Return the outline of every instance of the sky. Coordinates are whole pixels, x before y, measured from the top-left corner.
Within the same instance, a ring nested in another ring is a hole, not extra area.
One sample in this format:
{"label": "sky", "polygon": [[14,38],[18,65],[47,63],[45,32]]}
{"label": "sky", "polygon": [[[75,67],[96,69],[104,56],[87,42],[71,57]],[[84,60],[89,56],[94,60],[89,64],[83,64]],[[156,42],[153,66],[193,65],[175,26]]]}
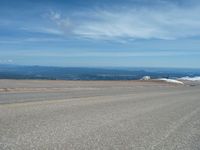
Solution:
{"label": "sky", "polygon": [[200,0],[15,0],[0,0],[0,64],[38,65],[49,66],[84,67],[162,67],[185,68],[200,68]]}

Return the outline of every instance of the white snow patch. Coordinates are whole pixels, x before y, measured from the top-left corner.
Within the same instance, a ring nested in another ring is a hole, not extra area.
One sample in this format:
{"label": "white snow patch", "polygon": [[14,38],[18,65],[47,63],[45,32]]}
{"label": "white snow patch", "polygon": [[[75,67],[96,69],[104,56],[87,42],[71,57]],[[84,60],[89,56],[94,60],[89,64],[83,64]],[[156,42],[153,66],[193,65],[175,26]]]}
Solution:
{"label": "white snow patch", "polygon": [[178,80],[182,80],[193,81],[200,81],[200,77],[191,77],[185,76],[187,77],[178,78]]}
{"label": "white snow patch", "polygon": [[152,78],[149,76],[145,76],[140,79],[141,80],[150,80]]}
{"label": "white snow patch", "polygon": [[155,79],[157,80],[164,81],[170,83],[183,84],[185,84],[183,82],[173,79],[159,78],[161,79]]}

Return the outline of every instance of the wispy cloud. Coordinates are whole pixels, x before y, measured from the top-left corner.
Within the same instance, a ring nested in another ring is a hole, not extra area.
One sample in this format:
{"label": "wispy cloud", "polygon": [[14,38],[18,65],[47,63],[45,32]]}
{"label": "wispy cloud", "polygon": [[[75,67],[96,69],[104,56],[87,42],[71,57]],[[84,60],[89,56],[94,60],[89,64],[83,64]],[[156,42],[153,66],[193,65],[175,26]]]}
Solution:
{"label": "wispy cloud", "polygon": [[12,64],[13,62],[13,60],[11,59],[0,59],[0,63],[5,64]]}
{"label": "wispy cloud", "polygon": [[63,34],[62,30],[57,29],[53,28],[43,27],[23,27],[19,29],[22,30],[30,32],[33,32],[46,34],[59,35],[63,35],[64,33]]}
{"label": "wispy cloud", "polygon": [[37,43],[40,42],[63,42],[67,41],[63,38],[59,38],[51,37],[53,38],[49,37],[28,37],[24,38],[20,38],[22,39],[17,38],[16,40],[16,38],[10,39],[0,40],[0,44],[21,44],[29,42],[31,43],[34,42],[32,43],[37,42]]}
{"label": "wispy cloud", "polygon": [[[67,51],[61,52],[53,51],[35,50],[30,53],[25,50],[19,50],[17,55],[16,53],[15,56],[32,57],[56,57],[60,58],[67,57],[104,57],[102,58],[111,57],[121,57],[119,58],[126,57],[165,57],[183,56],[200,55],[200,52],[196,51],[189,51],[191,52],[183,51],[142,51],[144,52],[138,51],[129,51],[119,52],[113,51],[115,52],[107,51],[96,52],[92,51],[85,51],[84,53],[71,51]],[[12,55],[12,51],[7,51],[3,53],[5,54],[3,55]]]}
{"label": "wispy cloud", "polygon": [[50,13],[50,19],[57,24],[57,27],[65,32],[67,31],[71,35],[73,35],[93,39],[102,39],[106,40],[113,39],[160,39],[169,40],[199,36],[200,36],[200,14],[200,5],[189,7],[181,7],[170,2],[166,1],[165,3],[160,3],[160,6],[152,7],[150,8],[146,6],[142,7],[122,6],[106,8],[99,8],[87,10],[80,12],[76,12],[73,16],[63,17],[68,15],[64,13],[60,13],[52,11]]}
{"label": "wispy cloud", "polygon": [[49,14],[47,16],[57,25],[58,29],[61,29],[65,34],[69,32],[71,32],[71,31],[73,27],[72,23],[68,17],[62,17],[62,14],[59,13],[51,10]]}

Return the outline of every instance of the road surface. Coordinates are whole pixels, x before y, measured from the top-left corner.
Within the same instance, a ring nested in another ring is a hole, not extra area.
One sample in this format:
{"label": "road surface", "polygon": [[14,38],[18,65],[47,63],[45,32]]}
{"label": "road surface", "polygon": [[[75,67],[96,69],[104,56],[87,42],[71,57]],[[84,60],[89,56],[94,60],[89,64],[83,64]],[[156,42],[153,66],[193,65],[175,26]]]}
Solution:
{"label": "road surface", "polygon": [[40,81],[0,80],[0,149],[3,150],[94,150],[186,150],[200,150],[200,86],[194,86],[170,84],[159,82],[125,81]]}

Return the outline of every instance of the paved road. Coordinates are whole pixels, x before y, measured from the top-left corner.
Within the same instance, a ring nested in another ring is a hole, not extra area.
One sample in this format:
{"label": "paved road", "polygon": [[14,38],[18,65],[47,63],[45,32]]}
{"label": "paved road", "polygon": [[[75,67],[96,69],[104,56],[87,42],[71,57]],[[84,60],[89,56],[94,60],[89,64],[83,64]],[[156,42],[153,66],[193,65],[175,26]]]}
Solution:
{"label": "paved road", "polygon": [[104,81],[100,82],[62,81],[17,81],[1,80],[0,85],[0,149],[27,150],[31,149],[42,150],[52,150],[56,149],[61,150],[92,150],[96,149],[103,150],[162,150],[200,150],[200,86],[179,86],[161,83],[117,81],[117,82]]}

